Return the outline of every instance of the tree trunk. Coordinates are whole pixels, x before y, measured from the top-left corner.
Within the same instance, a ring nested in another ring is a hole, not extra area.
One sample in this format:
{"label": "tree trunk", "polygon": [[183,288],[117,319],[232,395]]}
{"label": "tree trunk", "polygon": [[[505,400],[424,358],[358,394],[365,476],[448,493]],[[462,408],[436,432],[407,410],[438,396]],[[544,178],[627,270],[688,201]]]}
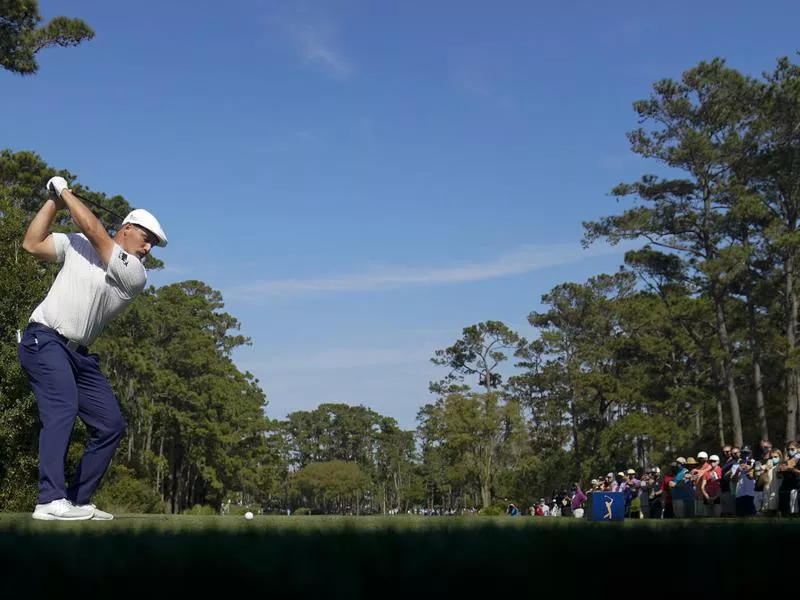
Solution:
{"label": "tree trunk", "polygon": [[719,437],[720,443],[720,447],[724,447],[726,445],[725,440],[724,425],[723,410],[722,401],[717,397],[717,402],[718,430]]}
{"label": "tree trunk", "polygon": [[[164,491],[161,486],[162,484],[162,460],[159,460],[157,463],[155,483],[155,487],[156,491],[160,493],[163,501],[165,497]],[[163,459],[164,441],[164,436],[162,435],[159,445],[158,455],[159,459]]]}
{"label": "tree trunk", "polygon": [[400,489],[402,484],[402,477],[399,470],[394,472],[393,477],[394,488],[395,494],[395,502],[394,506],[399,508],[402,502]]}
{"label": "tree trunk", "polygon": [[758,423],[761,439],[769,440],[768,429],[762,383],[762,374],[758,355],[754,356],[753,372],[756,406]]}
{"label": "tree trunk", "polygon": [[740,447],[743,445],[743,435],[739,402],[735,384],[732,359],[731,347],[727,330],[722,294],[718,292],[718,285],[712,282],[712,293],[714,298],[718,337],[723,354],[722,363],[722,374],[727,388],[730,407],[733,432],[734,444]]}
{"label": "tree trunk", "polygon": [[760,362],[760,347],[758,341],[757,334],[755,309],[750,299],[748,297],[747,307],[750,329],[749,333],[751,353],[753,358],[753,378],[759,431],[762,439],[769,439],[762,382],[763,380]]}
{"label": "tree trunk", "polygon": [[785,265],[785,290],[787,301],[787,321],[786,325],[788,374],[787,387],[786,410],[787,414],[785,432],[785,441],[796,440],[797,424],[798,396],[798,368],[795,364],[796,359],[794,355],[796,344],[796,338],[798,315],[798,299],[794,287],[794,255],[790,254],[787,258]]}
{"label": "tree trunk", "polygon": [[148,422],[146,430],[145,441],[142,450],[142,458],[143,460],[146,454],[152,450],[153,419],[152,415],[148,417]]}
{"label": "tree trunk", "polygon": [[491,505],[491,479],[492,459],[491,444],[489,444],[489,448],[488,455],[484,461],[485,466],[483,475],[481,479],[481,493],[483,506],[487,507]]}
{"label": "tree trunk", "polygon": [[575,412],[575,404],[573,400],[570,400],[569,404],[570,408],[571,422],[572,446],[573,456],[580,457],[580,451],[578,441],[578,435],[577,418]]}

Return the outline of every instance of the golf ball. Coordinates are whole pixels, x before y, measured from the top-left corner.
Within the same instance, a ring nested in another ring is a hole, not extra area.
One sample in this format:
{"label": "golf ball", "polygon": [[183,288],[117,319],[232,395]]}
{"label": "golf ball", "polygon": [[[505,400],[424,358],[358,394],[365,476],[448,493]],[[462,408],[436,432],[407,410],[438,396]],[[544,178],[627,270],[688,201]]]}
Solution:
{"label": "golf ball", "polygon": [[246,520],[252,520],[253,518],[253,513],[249,511],[244,514]]}

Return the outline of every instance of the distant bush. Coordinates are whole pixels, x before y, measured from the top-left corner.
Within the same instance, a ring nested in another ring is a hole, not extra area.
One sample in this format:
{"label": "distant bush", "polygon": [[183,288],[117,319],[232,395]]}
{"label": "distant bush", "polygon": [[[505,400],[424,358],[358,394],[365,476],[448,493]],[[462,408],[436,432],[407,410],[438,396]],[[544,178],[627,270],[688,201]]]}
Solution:
{"label": "distant bush", "polygon": [[484,516],[499,516],[505,513],[505,508],[495,505],[491,505],[486,507],[481,508],[478,512],[479,515]]}
{"label": "distant bush", "polygon": [[184,510],[182,514],[186,515],[205,516],[212,516],[217,514],[216,510],[212,506],[204,505],[197,504],[192,507],[188,509]]}
{"label": "distant bush", "polygon": [[146,482],[135,478],[133,470],[118,464],[110,469],[92,501],[104,510],[114,513],[165,513],[165,504],[158,493],[153,491]]}
{"label": "distant bush", "polygon": [[260,512],[258,506],[253,506],[244,504],[246,505],[231,505],[228,514],[235,516],[242,516],[248,511],[254,514],[259,514]]}
{"label": "distant bush", "polygon": [[310,508],[306,507],[299,507],[293,511],[292,514],[295,515],[299,516],[304,515],[310,515],[312,514],[312,510]]}
{"label": "distant bush", "polygon": [[38,460],[34,457],[21,454],[12,463],[0,465],[0,510],[11,512],[25,512],[32,511],[38,495],[37,479],[38,475]]}

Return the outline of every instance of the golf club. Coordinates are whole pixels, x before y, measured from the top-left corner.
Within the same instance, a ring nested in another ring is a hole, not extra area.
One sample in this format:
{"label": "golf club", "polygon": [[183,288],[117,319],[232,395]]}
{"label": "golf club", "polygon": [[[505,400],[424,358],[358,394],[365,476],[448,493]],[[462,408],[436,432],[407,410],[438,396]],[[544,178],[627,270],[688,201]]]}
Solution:
{"label": "golf club", "polygon": [[103,210],[112,216],[117,218],[121,224],[121,222],[125,218],[114,211],[84,196],[78,194],[73,191],[73,195],[85,203],[93,206],[98,209]]}

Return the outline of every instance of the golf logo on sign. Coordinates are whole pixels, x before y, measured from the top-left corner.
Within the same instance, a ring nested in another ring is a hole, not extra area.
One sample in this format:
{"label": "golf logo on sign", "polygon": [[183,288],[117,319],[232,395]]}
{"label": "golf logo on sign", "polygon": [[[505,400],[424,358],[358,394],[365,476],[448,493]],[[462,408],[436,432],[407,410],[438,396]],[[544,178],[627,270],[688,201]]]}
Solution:
{"label": "golf logo on sign", "polygon": [[611,520],[613,517],[612,506],[613,508],[613,498],[606,495],[605,500],[606,513],[603,518],[604,520],[606,519]]}
{"label": "golf logo on sign", "polygon": [[620,521],[624,520],[625,505],[624,494],[619,492],[596,492],[591,494],[591,520],[601,522],[616,521]]}

